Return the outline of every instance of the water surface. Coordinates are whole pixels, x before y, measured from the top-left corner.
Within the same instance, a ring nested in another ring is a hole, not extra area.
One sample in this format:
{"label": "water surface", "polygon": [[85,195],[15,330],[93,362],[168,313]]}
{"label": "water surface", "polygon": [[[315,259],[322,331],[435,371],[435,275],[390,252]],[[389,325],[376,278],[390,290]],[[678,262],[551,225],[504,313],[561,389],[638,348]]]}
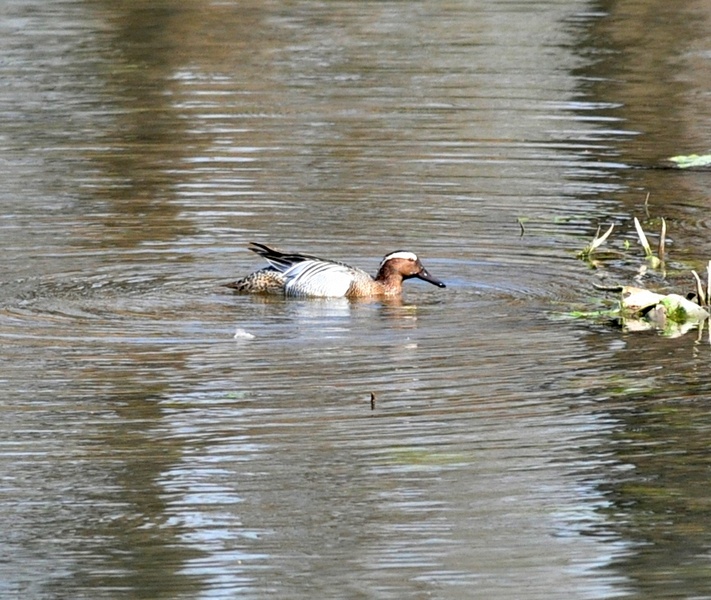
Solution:
{"label": "water surface", "polygon": [[[572,309],[599,306],[592,282],[632,283],[645,261],[635,254],[634,215],[652,232],[666,216],[671,238],[667,273],[645,271],[640,283],[657,288],[688,286],[688,271],[710,258],[707,175],[659,169],[670,155],[707,151],[708,16],[702,1],[673,8],[662,2],[313,2],[5,2],[3,6],[0,158],[3,166],[0,267],[1,503],[0,592],[23,598],[613,598],[703,597],[709,595],[707,471],[709,340],[693,332],[678,339],[627,335],[602,325],[560,317]],[[221,285],[261,265],[245,246],[252,240],[341,260],[374,272],[383,254],[403,247],[415,251],[448,289],[408,281],[402,301],[288,300],[233,296]],[[618,228],[610,246],[623,253],[592,268],[575,258],[601,224]]]}

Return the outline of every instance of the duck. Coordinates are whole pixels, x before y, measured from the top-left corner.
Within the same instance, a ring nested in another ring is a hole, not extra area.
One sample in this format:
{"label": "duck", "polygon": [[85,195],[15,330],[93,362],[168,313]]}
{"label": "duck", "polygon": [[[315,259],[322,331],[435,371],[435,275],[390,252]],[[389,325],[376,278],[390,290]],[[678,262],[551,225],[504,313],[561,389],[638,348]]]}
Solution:
{"label": "duck", "polygon": [[446,284],[434,277],[427,271],[415,253],[402,250],[389,253],[382,260],[375,278],[363,270],[343,263],[301,253],[285,253],[260,243],[251,242],[247,248],[266,259],[270,266],[256,271],[239,280],[224,285],[240,293],[280,295],[291,297],[362,298],[383,296],[390,297],[401,295],[403,280],[417,278],[444,289]]}

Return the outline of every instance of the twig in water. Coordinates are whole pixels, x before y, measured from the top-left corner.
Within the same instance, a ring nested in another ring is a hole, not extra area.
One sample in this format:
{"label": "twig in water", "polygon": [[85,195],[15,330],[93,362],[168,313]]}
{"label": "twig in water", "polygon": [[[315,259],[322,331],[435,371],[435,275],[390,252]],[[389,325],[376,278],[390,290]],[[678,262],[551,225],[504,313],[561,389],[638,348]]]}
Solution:
{"label": "twig in water", "polygon": [[519,217],[520,218],[517,218],[518,223],[521,229],[521,232],[520,237],[523,237],[525,234],[525,229],[523,221],[523,219]]}

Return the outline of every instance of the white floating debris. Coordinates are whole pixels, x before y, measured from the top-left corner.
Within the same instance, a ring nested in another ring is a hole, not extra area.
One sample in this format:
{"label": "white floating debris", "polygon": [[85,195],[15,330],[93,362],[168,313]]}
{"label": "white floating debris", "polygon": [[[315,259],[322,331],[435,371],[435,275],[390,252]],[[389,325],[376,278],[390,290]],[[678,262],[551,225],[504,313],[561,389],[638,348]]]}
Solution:
{"label": "white floating debris", "polygon": [[237,328],[235,333],[233,337],[235,338],[233,339],[254,339],[255,335],[252,334],[243,329],[239,328]]}

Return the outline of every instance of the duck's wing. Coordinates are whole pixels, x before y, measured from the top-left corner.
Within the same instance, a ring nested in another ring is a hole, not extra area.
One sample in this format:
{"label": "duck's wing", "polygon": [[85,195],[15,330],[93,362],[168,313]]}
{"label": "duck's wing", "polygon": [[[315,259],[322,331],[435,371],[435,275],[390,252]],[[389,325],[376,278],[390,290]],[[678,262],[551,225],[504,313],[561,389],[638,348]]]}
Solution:
{"label": "duck's wing", "polygon": [[319,261],[328,262],[311,255],[296,253],[285,253],[274,249],[262,244],[251,242],[248,249],[263,257],[270,265],[279,271],[284,272],[296,265],[304,261]]}
{"label": "duck's wing", "polygon": [[291,296],[334,297],[344,297],[352,286],[357,275],[357,271],[353,268],[343,264],[317,259],[306,259],[299,262],[284,272],[286,282],[284,287],[286,295]]}

